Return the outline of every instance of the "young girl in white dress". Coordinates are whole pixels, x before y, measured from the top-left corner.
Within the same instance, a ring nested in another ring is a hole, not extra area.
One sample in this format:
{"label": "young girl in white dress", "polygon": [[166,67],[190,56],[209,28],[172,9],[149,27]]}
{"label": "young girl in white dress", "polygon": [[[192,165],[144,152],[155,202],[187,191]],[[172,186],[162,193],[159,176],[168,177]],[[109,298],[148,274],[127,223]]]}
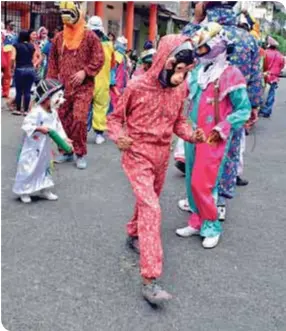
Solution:
{"label": "young girl in white dress", "polygon": [[48,132],[53,130],[72,147],[71,142],[68,138],[63,128],[60,120],[58,116],[57,110],[65,100],[64,99],[63,87],[58,81],[51,79],[47,79],[39,82],[35,92],[35,104],[24,120],[22,127],[25,133],[22,147],[18,161],[17,170],[13,191],[18,196],[23,203],[31,203],[31,195],[36,193],[43,198],[52,201],[57,200],[58,196],[52,193],[51,189],[54,185],[51,174],[52,146],[52,142]]}

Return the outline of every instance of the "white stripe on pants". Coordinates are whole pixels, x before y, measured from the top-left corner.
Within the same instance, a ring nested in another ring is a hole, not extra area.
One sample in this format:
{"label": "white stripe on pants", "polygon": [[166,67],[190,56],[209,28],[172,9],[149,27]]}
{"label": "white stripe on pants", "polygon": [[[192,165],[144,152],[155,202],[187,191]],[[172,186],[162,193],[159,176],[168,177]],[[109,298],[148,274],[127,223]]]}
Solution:
{"label": "white stripe on pants", "polygon": [[245,128],[242,133],[240,145],[240,153],[238,169],[238,176],[242,176],[243,172],[244,160],[244,154],[246,147],[246,141]]}

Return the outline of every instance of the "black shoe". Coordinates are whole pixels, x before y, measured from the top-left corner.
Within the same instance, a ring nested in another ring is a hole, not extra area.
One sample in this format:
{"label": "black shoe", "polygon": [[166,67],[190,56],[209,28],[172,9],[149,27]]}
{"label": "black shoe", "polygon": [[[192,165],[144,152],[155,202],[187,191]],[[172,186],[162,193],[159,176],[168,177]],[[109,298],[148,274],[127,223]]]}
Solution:
{"label": "black shoe", "polygon": [[239,186],[247,186],[249,183],[250,182],[246,180],[241,178],[238,176],[237,177],[236,185]]}
{"label": "black shoe", "polygon": [[175,167],[179,170],[184,174],[185,174],[185,163],[181,161],[176,161],[175,163]]}
{"label": "black shoe", "polygon": [[134,251],[135,253],[140,254],[139,243],[138,237],[134,237],[128,236],[126,240],[126,243],[127,247]]}

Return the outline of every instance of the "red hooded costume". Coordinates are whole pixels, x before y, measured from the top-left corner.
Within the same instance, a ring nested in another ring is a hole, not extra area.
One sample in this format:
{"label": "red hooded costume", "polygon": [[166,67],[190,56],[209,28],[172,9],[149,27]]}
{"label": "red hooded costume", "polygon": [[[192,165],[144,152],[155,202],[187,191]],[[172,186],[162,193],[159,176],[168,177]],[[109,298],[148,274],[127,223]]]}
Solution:
{"label": "red hooded costume", "polygon": [[116,142],[123,132],[133,139],[131,148],[123,152],[122,161],[123,168],[130,182],[136,197],[135,213],[127,226],[128,235],[132,237],[139,237],[141,275],[146,278],[157,278],[161,275],[163,255],[160,235],[161,217],[161,211],[159,203],[159,197],[162,190],[168,165],[171,141],[173,132],[184,140],[191,142],[193,132],[186,119],[183,115],[185,98],[187,94],[186,87],[184,83],[176,87],[163,88],[158,78],[170,54],[188,38],[184,36],[174,35],[169,35],[162,38],[151,68],[144,74],[133,81],[131,80],[117,104],[114,111],[108,118],[108,132],[111,139]]}
{"label": "red hooded costume", "polygon": [[[64,85],[66,101],[59,111],[59,115],[64,128],[69,138],[73,140],[74,151],[76,155],[81,156],[87,154],[87,117],[91,101],[93,96],[94,84],[94,77],[100,70],[104,62],[104,53],[100,41],[93,31],[85,30],[83,26],[81,40],[75,33],[70,36],[74,36],[76,48],[71,49],[67,47],[67,40],[64,39],[65,35],[64,32],[60,32],[54,40],[52,46],[49,59],[49,64],[47,77],[59,80]],[[79,70],[85,70],[86,77],[81,85],[74,88],[72,84],[72,78]],[[82,42],[76,44],[78,38]]]}

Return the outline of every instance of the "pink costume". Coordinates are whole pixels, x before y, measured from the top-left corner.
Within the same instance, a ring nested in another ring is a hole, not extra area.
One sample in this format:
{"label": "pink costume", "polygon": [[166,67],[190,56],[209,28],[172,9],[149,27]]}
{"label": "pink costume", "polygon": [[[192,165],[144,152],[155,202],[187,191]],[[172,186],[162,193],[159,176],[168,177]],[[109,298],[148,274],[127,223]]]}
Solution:
{"label": "pink costume", "polygon": [[203,67],[193,72],[190,83],[190,98],[193,103],[190,118],[194,126],[202,127],[207,137],[213,129],[219,132],[222,139],[217,145],[211,145],[207,143],[195,145],[186,144],[186,179],[188,198],[191,209],[195,212],[190,216],[189,224],[191,227],[199,230],[202,237],[213,237],[219,235],[222,231],[217,212],[218,185],[223,171],[224,164],[227,160],[227,154],[233,133],[233,130],[240,128],[248,120],[251,111],[251,107],[247,93],[245,79],[239,70],[235,67],[226,65],[217,81],[219,86],[218,98],[219,104],[216,115],[215,104],[215,82],[213,79],[203,87],[197,82],[201,80],[195,77],[195,73],[198,73],[198,78],[203,71]]}
{"label": "pink costume", "polygon": [[141,276],[148,278],[158,278],[162,272],[163,254],[160,235],[161,219],[161,211],[159,201],[159,197],[162,190],[168,165],[171,141],[173,132],[185,140],[192,142],[192,130],[183,114],[186,91],[184,84],[172,88],[168,87],[163,88],[159,81],[158,77],[164,66],[168,57],[173,50],[189,38],[183,36],[169,35],[162,38],[152,66],[145,74],[130,82],[118,102],[113,113],[108,117],[108,130],[110,138],[116,142],[118,138],[124,131],[134,141],[130,149],[124,152],[122,156],[122,166],[130,182],[136,198],[135,212],[127,227],[128,236],[139,237]]}

